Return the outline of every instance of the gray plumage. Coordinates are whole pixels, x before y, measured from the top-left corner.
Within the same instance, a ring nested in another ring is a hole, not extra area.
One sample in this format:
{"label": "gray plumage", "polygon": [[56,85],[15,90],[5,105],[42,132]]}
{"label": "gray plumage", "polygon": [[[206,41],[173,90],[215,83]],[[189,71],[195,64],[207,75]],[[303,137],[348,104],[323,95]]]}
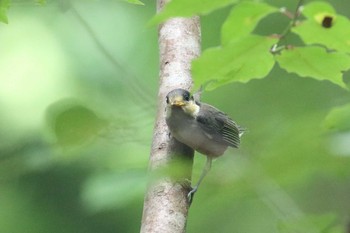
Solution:
{"label": "gray plumage", "polygon": [[209,171],[211,167],[212,159],[222,155],[230,145],[230,147],[238,148],[240,143],[240,137],[243,133],[243,129],[236,124],[231,118],[221,111],[210,105],[203,103],[199,103],[199,96],[192,97],[189,92],[183,89],[176,89],[168,93],[166,97],[167,106],[166,111],[166,122],[173,137],[195,150],[207,156],[207,161],[199,180],[192,190],[188,193],[189,203],[193,201],[193,196],[205,176]]}
{"label": "gray plumage", "polygon": [[[230,118],[224,113],[212,106],[204,103],[200,105],[200,110],[196,119],[202,126],[204,131],[208,133],[214,135],[215,133],[218,142],[221,142],[235,148],[238,148],[240,143],[240,135],[241,131],[237,124]],[[213,124],[209,125],[210,121]],[[209,112],[211,114],[205,114]]]}

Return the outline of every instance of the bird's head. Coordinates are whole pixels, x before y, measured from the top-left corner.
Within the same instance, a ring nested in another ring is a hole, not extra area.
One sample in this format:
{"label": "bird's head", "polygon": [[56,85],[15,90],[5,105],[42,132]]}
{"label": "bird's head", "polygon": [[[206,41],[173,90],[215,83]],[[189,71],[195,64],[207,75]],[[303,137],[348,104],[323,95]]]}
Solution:
{"label": "bird's head", "polygon": [[189,104],[190,100],[194,100],[193,99],[188,91],[183,89],[175,89],[173,90],[167,94],[166,99],[167,104],[173,106],[181,107]]}
{"label": "bird's head", "polygon": [[175,89],[168,93],[166,97],[166,101],[168,108],[172,108],[176,107],[180,108],[187,114],[191,115],[192,117],[196,117],[199,111],[200,105],[199,107],[200,104],[195,102],[193,97],[187,90],[181,89]]}

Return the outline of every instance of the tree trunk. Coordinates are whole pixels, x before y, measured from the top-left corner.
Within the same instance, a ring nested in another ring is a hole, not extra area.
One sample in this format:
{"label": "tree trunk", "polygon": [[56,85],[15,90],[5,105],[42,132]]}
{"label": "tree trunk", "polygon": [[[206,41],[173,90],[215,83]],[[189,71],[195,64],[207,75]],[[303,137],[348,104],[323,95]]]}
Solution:
{"label": "tree trunk", "polygon": [[[160,83],[158,97],[158,108],[154,131],[151,151],[149,168],[152,173],[157,174],[160,169],[168,171],[158,176],[150,183],[144,202],[141,233],[179,233],[185,232],[186,223],[188,214],[189,204],[187,197],[190,187],[194,151],[190,148],[171,137],[170,133],[165,121],[165,111],[166,103],[165,98],[168,92],[177,88],[190,89],[193,82],[191,78],[191,61],[200,55],[200,28],[199,17],[193,17],[191,18],[173,18],[165,22],[159,26],[160,73]],[[157,5],[157,12],[161,11],[167,1],[165,0],[158,0]],[[178,170],[176,165],[183,164],[183,169]],[[188,161],[185,163],[173,163],[179,161]]]}

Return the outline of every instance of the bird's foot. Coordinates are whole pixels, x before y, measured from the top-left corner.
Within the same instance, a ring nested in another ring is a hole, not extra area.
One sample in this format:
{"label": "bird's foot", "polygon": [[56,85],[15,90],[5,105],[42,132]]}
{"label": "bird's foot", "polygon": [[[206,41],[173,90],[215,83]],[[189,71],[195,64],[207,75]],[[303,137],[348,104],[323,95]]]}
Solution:
{"label": "bird's foot", "polygon": [[185,188],[186,190],[190,190],[188,191],[192,190],[191,184],[191,180],[187,179],[183,179],[185,180],[180,181],[180,183],[184,189]]}
{"label": "bird's foot", "polygon": [[198,188],[198,186],[196,186],[193,188],[192,189],[188,194],[187,196],[189,204],[190,204],[190,206],[193,201],[194,195],[196,192]]}

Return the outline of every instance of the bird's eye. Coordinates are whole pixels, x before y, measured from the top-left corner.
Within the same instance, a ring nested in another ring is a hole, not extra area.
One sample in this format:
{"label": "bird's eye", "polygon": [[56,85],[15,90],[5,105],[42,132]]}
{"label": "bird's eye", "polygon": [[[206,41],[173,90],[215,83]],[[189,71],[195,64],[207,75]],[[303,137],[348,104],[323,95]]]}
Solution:
{"label": "bird's eye", "polygon": [[185,101],[189,101],[190,99],[190,95],[187,93],[185,93],[183,97]]}
{"label": "bird's eye", "polygon": [[166,103],[169,104],[169,98],[170,97],[166,96]]}

